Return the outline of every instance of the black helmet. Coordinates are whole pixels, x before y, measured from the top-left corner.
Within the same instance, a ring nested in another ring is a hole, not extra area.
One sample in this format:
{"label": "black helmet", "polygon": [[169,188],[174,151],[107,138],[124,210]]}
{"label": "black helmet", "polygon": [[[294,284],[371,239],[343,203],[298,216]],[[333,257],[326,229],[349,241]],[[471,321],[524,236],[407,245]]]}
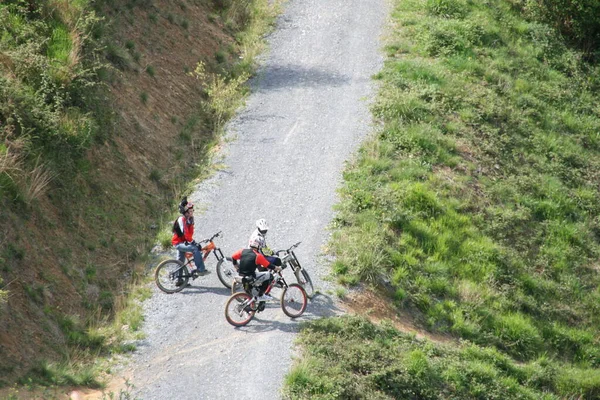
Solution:
{"label": "black helmet", "polygon": [[179,211],[181,214],[185,214],[189,209],[193,209],[193,203],[189,202],[188,203],[187,196],[184,196],[182,200],[179,205]]}

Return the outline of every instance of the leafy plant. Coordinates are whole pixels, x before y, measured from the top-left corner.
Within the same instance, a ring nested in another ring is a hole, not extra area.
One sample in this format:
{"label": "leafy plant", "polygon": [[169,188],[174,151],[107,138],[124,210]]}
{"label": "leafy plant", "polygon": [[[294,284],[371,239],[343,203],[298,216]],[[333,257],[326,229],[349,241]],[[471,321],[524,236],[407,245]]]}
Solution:
{"label": "leafy plant", "polygon": [[213,127],[215,131],[220,131],[225,123],[233,114],[242,103],[245,90],[241,89],[249,77],[245,72],[238,76],[228,79],[215,73],[207,73],[204,62],[199,62],[194,70],[193,75],[196,79],[200,81],[209,99],[206,104],[207,110],[212,115]]}

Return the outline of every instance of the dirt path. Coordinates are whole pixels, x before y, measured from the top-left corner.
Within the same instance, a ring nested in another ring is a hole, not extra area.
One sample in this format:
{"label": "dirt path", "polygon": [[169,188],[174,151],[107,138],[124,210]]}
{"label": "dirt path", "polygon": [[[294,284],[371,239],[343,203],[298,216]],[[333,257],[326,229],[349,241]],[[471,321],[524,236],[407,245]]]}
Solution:
{"label": "dirt path", "polygon": [[[320,249],[329,237],[326,228],[333,215],[332,209],[344,164],[370,129],[368,101],[375,94],[371,76],[380,69],[382,61],[380,36],[388,9],[385,0],[290,0],[279,20],[276,31],[269,37],[270,49],[265,56],[246,107],[229,126],[228,133],[233,139],[223,150],[224,169],[198,187],[192,198],[205,211],[197,214],[197,240],[221,229],[226,235],[217,241],[228,255],[245,245],[257,218],[266,218],[270,225],[269,243],[272,248],[282,248],[302,239],[296,255],[313,276],[317,287],[323,292],[310,303],[303,320],[339,313],[322,279],[328,272],[319,261]],[[246,328],[234,329],[224,319],[224,305],[229,293],[218,281],[212,260],[206,264],[213,273],[197,280],[180,294],[166,295],[157,291],[145,304],[147,338],[138,344],[138,350],[120,373],[129,378],[134,387],[131,394],[138,399],[228,399],[237,393],[240,399],[279,399],[283,379],[291,364],[294,338],[300,323],[286,317],[275,303],[259,314]]]}

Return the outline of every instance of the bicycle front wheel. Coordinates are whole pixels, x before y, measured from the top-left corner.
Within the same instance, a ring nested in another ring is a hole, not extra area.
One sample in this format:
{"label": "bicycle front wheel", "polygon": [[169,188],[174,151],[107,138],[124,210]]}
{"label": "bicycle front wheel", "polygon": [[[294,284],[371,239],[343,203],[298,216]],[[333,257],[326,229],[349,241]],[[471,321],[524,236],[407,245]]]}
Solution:
{"label": "bicycle front wheel", "polygon": [[189,274],[185,273],[185,267],[182,262],[172,259],[170,260],[165,260],[158,265],[155,271],[155,282],[159,289],[166,293],[171,294],[181,291],[187,284],[189,279]]}
{"label": "bicycle front wheel", "polygon": [[312,280],[310,276],[306,270],[302,268],[299,268],[294,271],[298,284],[304,288],[306,292],[308,298],[312,298],[315,292]]}
{"label": "bicycle front wheel", "polygon": [[239,292],[245,292],[243,284],[238,282],[236,279],[232,279],[231,289],[231,293],[232,295]]}
{"label": "bicycle front wheel", "polygon": [[253,303],[251,303],[252,297],[244,292],[239,292],[229,297],[225,307],[225,316],[227,321],[232,325],[238,327],[247,325],[255,315],[256,309]]}
{"label": "bicycle front wheel", "polygon": [[301,316],[304,312],[307,306],[307,295],[305,290],[299,285],[294,283],[289,285],[288,287],[283,290],[281,297],[281,306],[284,313],[291,318],[295,318]]}
{"label": "bicycle front wheel", "polygon": [[232,263],[228,262],[224,259],[219,260],[216,267],[218,277],[222,284],[227,288],[232,288],[232,281],[234,277],[237,273],[237,271]]}

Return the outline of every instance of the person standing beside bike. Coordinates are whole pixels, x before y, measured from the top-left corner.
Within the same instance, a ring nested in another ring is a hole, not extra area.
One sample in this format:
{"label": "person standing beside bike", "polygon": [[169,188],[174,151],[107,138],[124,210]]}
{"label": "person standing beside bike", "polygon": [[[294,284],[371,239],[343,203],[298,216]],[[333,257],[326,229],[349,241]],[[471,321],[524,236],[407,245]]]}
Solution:
{"label": "person standing beside bike", "polygon": [[[179,206],[179,210],[182,215],[173,223],[173,231],[172,244],[178,251],[178,260],[184,263],[185,257],[185,253],[189,252],[193,254],[194,262],[197,269],[191,272],[201,276],[210,273],[206,269],[203,260],[203,255],[201,251],[201,246],[195,242],[193,238],[194,230],[194,207],[192,203],[187,201],[187,197],[184,197]],[[182,285],[178,279],[177,286]]]}
{"label": "person standing beside bike", "polygon": [[273,278],[271,274],[268,270],[272,270],[277,271],[281,266],[281,261],[277,257],[272,263],[258,250],[260,249],[252,244],[252,247],[236,251],[232,256],[234,265],[239,264],[238,274],[247,277],[253,277],[255,280],[254,284],[259,290],[257,301],[268,301],[274,298],[265,292]]}

